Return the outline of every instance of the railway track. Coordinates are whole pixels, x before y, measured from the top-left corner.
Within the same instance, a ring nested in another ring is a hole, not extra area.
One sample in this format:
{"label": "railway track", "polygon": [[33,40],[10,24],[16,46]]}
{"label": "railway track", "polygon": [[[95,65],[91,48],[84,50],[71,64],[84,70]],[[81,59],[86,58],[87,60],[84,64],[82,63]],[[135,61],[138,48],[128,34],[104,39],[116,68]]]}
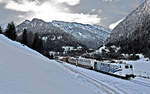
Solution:
{"label": "railway track", "polygon": [[100,81],[94,78],[89,76],[90,75],[85,74],[73,69],[73,68],[70,67],[64,64],[63,63],[66,63],[61,61],[60,61],[56,61],[59,62],[63,64],[64,67],[70,70],[70,71],[80,75],[81,76],[91,84],[97,87],[98,89],[103,90],[105,90],[103,91],[107,94],[127,94],[127,93],[119,91],[117,91],[106,85]]}
{"label": "railway track", "polygon": [[138,85],[143,85],[141,86],[149,87],[150,89],[150,83],[148,83],[136,80],[132,80],[129,82],[132,82]]}
{"label": "railway track", "polygon": [[[131,85],[134,86],[142,87],[143,88],[148,88],[146,89],[150,88],[150,84],[149,81],[143,81],[139,79],[130,79],[132,80],[119,79],[115,77],[111,76],[113,77],[111,78],[107,76],[106,77],[106,81],[105,79],[105,75],[103,78],[103,76],[99,78],[95,77],[97,76],[93,76],[90,74],[88,74],[89,72],[82,71],[82,70],[83,69],[79,70],[77,68],[76,69],[74,65],[74,67],[69,66],[72,65],[65,62],[61,61],[60,61],[64,67],[77,74],[79,74],[79,76],[80,76],[91,84],[95,86],[96,86],[96,88],[101,90],[103,89],[106,93],[107,94],[132,94],[132,93],[127,91],[126,89],[128,89],[128,88],[120,87],[120,86],[124,84],[124,85],[129,84],[126,86],[130,85],[128,86],[131,87]],[[139,92],[137,93],[141,92],[141,94],[146,94],[142,92],[146,92],[147,91],[136,90],[136,88],[130,88],[129,87],[129,91],[135,92]],[[121,80],[123,81],[121,82],[123,83],[119,84]],[[116,80],[111,80],[111,79],[115,79]],[[134,91],[135,90],[137,91]]]}

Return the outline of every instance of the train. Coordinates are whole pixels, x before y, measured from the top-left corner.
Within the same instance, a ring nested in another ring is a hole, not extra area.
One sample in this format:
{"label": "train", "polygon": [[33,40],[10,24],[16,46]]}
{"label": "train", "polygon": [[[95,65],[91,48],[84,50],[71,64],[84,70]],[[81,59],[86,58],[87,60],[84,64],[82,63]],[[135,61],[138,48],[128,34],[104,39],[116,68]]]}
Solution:
{"label": "train", "polygon": [[100,72],[110,75],[121,78],[126,79],[130,79],[135,77],[134,73],[133,72],[133,66],[132,64],[128,64],[122,61],[109,61],[111,60],[100,61],[93,59],[89,59],[80,57],[78,58],[72,57],[68,57],[67,62],[74,65],[86,68],[97,71],[98,72]]}

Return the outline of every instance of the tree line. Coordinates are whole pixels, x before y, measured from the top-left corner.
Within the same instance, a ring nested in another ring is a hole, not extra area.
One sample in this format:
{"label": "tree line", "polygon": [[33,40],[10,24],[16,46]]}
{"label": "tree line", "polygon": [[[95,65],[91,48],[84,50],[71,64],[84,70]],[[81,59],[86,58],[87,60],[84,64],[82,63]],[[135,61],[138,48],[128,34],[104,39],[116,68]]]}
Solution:
{"label": "tree line", "polygon": [[3,32],[2,28],[0,26],[0,34],[4,34],[6,36],[10,39],[12,40],[16,40],[17,34],[16,36],[16,31],[15,26],[13,22],[12,22],[8,24],[6,30]]}
{"label": "tree line", "polygon": [[[6,29],[7,30],[3,31],[0,25],[0,34],[2,34],[9,38],[10,39],[14,41],[17,41],[23,44],[24,45],[25,45],[33,49],[34,50],[35,50],[48,57],[49,58],[53,58],[53,56],[50,56],[49,53],[44,51],[43,41],[39,34],[38,33],[34,33],[30,31],[30,32],[26,29],[24,29],[22,34],[21,37],[22,38],[18,40],[18,37],[19,37],[21,36],[18,36],[17,35],[15,24],[12,22],[8,24]],[[31,40],[32,37],[33,39],[32,43],[31,41],[28,41],[28,37],[29,38],[31,38],[29,40]]]}

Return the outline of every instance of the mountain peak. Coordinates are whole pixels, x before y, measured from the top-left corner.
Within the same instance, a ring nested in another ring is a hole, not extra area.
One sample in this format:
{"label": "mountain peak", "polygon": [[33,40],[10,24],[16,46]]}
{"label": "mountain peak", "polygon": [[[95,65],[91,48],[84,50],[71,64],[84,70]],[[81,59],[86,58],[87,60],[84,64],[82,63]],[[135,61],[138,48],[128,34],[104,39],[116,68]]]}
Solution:
{"label": "mountain peak", "polygon": [[40,22],[44,23],[48,23],[44,21],[44,20],[36,18],[33,18],[31,22],[37,22],[41,23]]}
{"label": "mountain peak", "polygon": [[109,38],[107,39],[106,44],[109,42],[110,44],[110,42],[114,42],[118,40],[122,40],[126,37],[124,36],[127,36],[133,32],[138,28],[140,28],[144,25],[142,23],[145,21],[146,17],[150,17],[150,0],[147,0],[144,2],[138,7],[133,11],[121,22],[114,28]]}
{"label": "mountain peak", "polygon": [[[150,0],[147,0],[144,2],[138,7],[133,11],[118,25],[114,28],[110,36],[105,43],[105,44],[109,46],[112,45],[122,46],[123,51],[125,51],[131,53],[142,53],[146,55],[148,54],[146,50],[150,50],[149,47],[150,44],[148,40],[149,40],[150,34],[150,4]],[[139,45],[141,46],[138,46]],[[150,55],[149,56],[150,58]]]}
{"label": "mountain peak", "polygon": [[32,21],[26,20],[22,23],[28,24]]}

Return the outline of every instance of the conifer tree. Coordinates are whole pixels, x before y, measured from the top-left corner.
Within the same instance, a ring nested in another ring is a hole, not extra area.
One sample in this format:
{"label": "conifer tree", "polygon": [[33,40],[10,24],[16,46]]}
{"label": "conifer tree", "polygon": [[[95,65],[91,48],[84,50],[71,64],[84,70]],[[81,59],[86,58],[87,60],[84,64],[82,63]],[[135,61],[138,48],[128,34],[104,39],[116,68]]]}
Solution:
{"label": "conifer tree", "polygon": [[26,45],[27,45],[27,31],[28,30],[24,29],[22,37],[22,43]]}
{"label": "conifer tree", "polygon": [[32,45],[32,49],[37,50],[35,51],[42,52],[43,50],[43,42],[41,38],[40,39],[38,33],[35,33],[34,40]]}
{"label": "conifer tree", "polygon": [[1,25],[0,27],[0,34],[4,33],[2,31]]}
{"label": "conifer tree", "polygon": [[13,40],[16,40],[16,35],[17,37],[16,33],[16,29],[15,26],[13,22],[12,22],[8,24],[5,34],[7,37]]}

